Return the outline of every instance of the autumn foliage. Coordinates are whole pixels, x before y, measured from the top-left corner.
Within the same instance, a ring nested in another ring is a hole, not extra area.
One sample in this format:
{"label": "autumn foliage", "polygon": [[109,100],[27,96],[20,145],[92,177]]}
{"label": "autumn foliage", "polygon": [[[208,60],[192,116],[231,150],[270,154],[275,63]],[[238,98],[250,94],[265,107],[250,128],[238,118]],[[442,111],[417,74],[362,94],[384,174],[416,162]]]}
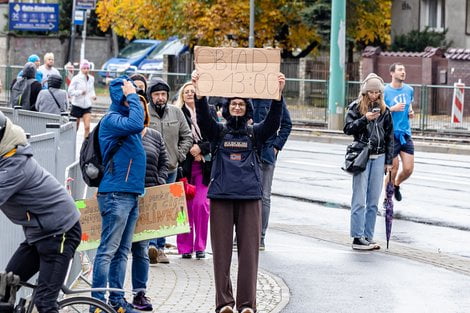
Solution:
{"label": "autumn foliage", "polygon": [[[248,47],[249,25],[249,0],[236,1],[230,0],[100,0],[97,4],[96,12],[99,18],[99,28],[104,31],[112,28],[115,33],[128,39],[139,38],[164,39],[175,35],[186,40],[190,46],[199,45],[216,46],[227,45],[236,43],[239,47]],[[255,19],[255,47],[278,47],[283,49],[284,53],[291,55],[295,52],[309,47],[308,53],[320,44],[322,37],[318,35],[315,25],[305,21],[304,9],[311,5],[312,1],[287,0],[257,0],[256,4]],[[348,34],[355,40],[365,43],[371,43],[377,41],[389,43],[390,39],[390,16],[391,0],[375,0],[371,1],[351,0],[348,4],[348,16],[352,23],[348,23]],[[306,18],[316,19],[315,15]],[[228,38],[234,38],[231,42]],[[326,0],[315,0],[319,2]]]}

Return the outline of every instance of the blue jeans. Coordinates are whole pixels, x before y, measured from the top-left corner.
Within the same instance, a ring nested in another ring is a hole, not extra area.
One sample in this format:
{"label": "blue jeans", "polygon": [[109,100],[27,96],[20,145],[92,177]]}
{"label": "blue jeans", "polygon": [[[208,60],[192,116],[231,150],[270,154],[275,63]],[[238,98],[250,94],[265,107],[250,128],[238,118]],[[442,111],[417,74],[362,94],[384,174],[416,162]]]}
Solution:
{"label": "blue jeans", "polygon": [[[155,241],[151,240],[148,245],[152,245],[157,247],[157,249],[164,249],[164,247],[166,243],[166,238],[164,237],[160,238],[157,238],[155,243]],[[167,184],[176,182],[177,170],[172,171],[174,172],[169,172],[168,175],[166,182]]]}
{"label": "blue jeans", "polygon": [[[94,263],[92,288],[105,288],[109,282],[109,287],[122,289],[124,284],[128,254],[130,251],[132,239],[138,215],[138,194],[116,192],[99,193],[97,199],[102,219],[101,236],[101,240]],[[125,292],[110,292],[109,298],[109,302],[113,304],[122,303]],[[105,292],[92,292],[92,296],[105,302]]]}
{"label": "blue jeans", "polygon": [[149,266],[148,247],[148,240],[141,241],[132,243],[131,252],[132,250],[132,288],[134,292],[145,291],[147,286]]}
{"label": "blue jeans", "polygon": [[351,224],[350,235],[354,238],[365,237],[371,239],[373,239],[379,199],[382,189],[384,177],[385,155],[381,155],[376,159],[369,159],[366,169],[364,171],[353,176],[353,189],[351,205]]}

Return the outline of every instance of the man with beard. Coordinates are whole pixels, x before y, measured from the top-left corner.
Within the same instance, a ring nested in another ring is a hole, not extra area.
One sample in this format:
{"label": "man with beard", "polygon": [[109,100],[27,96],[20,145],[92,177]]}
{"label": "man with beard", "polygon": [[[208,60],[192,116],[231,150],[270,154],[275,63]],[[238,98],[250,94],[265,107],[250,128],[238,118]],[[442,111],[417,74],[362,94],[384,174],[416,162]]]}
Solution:
{"label": "man with beard", "polygon": [[[192,133],[180,108],[168,104],[170,86],[162,79],[158,77],[151,80],[148,85],[147,94],[150,104],[149,109],[151,117],[150,120],[150,127],[159,131],[162,135],[167,149],[169,162],[167,183],[172,183],[176,181],[178,164],[185,160],[187,154],[193,143]],[[166,238],[158,238],[156,242],[150,240],[149,249],[150,264],[162,263],[169,264],[169,260],[164,251],[164,247],[166,242]]]}

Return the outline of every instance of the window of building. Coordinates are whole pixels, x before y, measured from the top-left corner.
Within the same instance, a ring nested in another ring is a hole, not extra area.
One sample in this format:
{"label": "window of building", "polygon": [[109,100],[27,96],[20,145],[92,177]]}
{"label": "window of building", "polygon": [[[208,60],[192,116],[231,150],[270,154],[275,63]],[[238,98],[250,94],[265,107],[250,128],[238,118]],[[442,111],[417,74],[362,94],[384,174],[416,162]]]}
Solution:
{"label": "window of building", "polygon": [[439,31],[443,31],[445,28],[445,0],[422,0],[422,8],[421,12],[422,20],[422,24],[423,28],[429,26],[432,30]]}

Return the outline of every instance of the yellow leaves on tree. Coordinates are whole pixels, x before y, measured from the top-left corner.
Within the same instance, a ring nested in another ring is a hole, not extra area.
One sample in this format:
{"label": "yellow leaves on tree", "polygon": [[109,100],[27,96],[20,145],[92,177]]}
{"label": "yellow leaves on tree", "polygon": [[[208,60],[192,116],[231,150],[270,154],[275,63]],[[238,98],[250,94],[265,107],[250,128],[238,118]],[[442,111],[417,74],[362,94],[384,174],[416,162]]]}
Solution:
{"label": "yellow leaves on tree", "polygon": [[102,0],[97,3],[96,12],[99,18],[99,26],[101,30],[105,31],[111,28],[119,35],[128,39],[139,38],[165,39],[174,34],[174,10],[177,5],[176,1],[168,0]]}
{"label": "yellow leaves on tree", "polygon": [[360,0],[349,1],[347,8],[348,35],[357,43],[361,43],[365,45],[372,44],[381,44],[390,45],[391,41],[390,33],[391,31],[391,12],[392,0],[372,0],[368,1]]}
{"label": "yellow leaves on tree", "polygon": [[[198,44],[199,45],[218,46],[227,44],[227,35],[232,35],[238,45],[242,47],[248,46],[250,5],[248,0],[235,1],[231,0],[102,0],[98,2],[96,11],[98,15],[100,28],[104,31],[111,27],[116,33],[129,39],[134,38],[142,38],[163,39],[173,34],[183,38],[192,46]],[[316,32],[302,23],[299,13],[305,2],[294,0],[265,0],[256,2],[255,39],[255,46],[259,47],[268,46],[274,46],[290,50],[307,44],[316,39]]]}

